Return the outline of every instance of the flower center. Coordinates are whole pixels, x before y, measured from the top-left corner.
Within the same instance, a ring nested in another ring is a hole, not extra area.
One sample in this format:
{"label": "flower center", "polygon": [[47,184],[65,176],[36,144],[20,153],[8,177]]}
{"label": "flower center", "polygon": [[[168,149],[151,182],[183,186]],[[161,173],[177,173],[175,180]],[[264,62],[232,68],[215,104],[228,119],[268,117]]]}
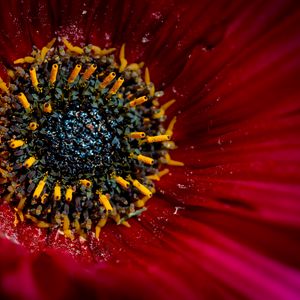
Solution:
{"label": "flower center", "polygon": [[4,199],[12,205],[16,212],[15,224],[26,219],[43,228],[53,227],[61,229],[66,236],[73,239],[75,235],[85,236],[92,229],[98,239],[101,229],[109,219],[129,227],[128,219],[143,212],[146,203],[152,196],[155,190],[153,181],[168,173],[167,169],[161,169],[162,164],[179,165],[183,164],[171,159],[168,150],[176,147],[171,140],[176,117],[171,121],[167,129],[164,129],[165,111],[174,101],[170,101],[159,108],[158,97],[164,93],[155,91],[147,68],[144,81],[142,76],[142,64],[135,63],[128,65],[125,55],[125,44],[121,48],[118,65],[112,53],[116,49],[104,49],[91,45],[81,48],[73,45],[63,38],[64,45],[53,47],[55,39],[42,49],[34,49],[31,56],[16,60],[17,67],[9,72],[12,79],[8,87],[1,79],[0,88],[6,95],[1,98],[1,169]]}

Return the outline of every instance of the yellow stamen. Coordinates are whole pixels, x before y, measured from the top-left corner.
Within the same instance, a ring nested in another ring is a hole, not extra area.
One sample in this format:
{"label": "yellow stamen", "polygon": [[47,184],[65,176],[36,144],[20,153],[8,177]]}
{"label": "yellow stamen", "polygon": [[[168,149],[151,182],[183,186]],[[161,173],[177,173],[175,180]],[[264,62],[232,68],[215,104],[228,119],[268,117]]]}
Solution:
{"label": "yellow stamen", "polygon": [[155,180],[159,181],[161,177],[169,173],[169,169],[164,169],[156,174],[146,176],[147,178],[151,180]]}
{"label": "yellow stamen", "polygon": [[21,140],[11,140],[9,144],[10,148],[15,149],[21,147],[25,144],[25,141]]}
{"label": "yellow stamen", "polygon": [[101,204],[105,207],[106,211],[111,211],[113,210],[108,198],[106,195],[102,195],[100,191],[99,194],[99,200]]}
{"label": "yellow stamen", "polygon": [[116,176],[115,178],[114,176],[115,181],[124,188],[127,189],[129,188],[130,183],[126,180],[120,176]]}
{"label": "yellow stamen", "polygon": [[67,215],[63,215],[63,231],[66,237],[72,239],[73,241],[74,237],[74,236],[72,232],[69,228],[70,228],[70,221]]}
{"label": "yellow stamen", "polygon": [[77,77],[78,75],[81,70],[82,66],[79,64],[77,64],[73,70],[71,74],[68,79],[68,83],[73,83]]}
{"label": "yellow stamen", "polygon": [[13,70],[9,69],[7,69],[7,73],[10,78],[14,79],[15,77],[15,72]]}
{"label": "yellow stamen", "polygon": [[148,143],[161,142],[167,141],[170,140],[170,136],[168,135],[160,135],[156,136],[147,136],[147,138],[146,138]]}
{"label": "yellow stamen", "polygon": [[154,161],[151,157],[149,157],[139,154],[136,158],[140,161],[145,163],[146,164],[151,165],[155,162]]}
{"label": "yellow stamen", "polygon": [[69,186],[66,191],[65,197],[68,202],[72,202],[71,201],[73,197],[73,188]]}
{"label": "yellow stamen", "polygon": [[169,124],[169,125],[166,131],[166,135],[172,136],[173,135],[173,131],[175,123],[176,123],[177,119],[176,117],[173,117],[170,123]]}
{"label": "yellow stamen", "polygon": [[34,192],[33,197],[34,199],[38,199],[40,196],[45,186],[47,178],[47,174],[42,180],[40,180]]}
{"label": "yellow stamen", "polygon": [[112,81],[116,76],[116,73],[115,72],[111,72],[110,74],[105,77],[103,81],[103,82],[98,86],[102,89],[106,88]]}
{"label": "yellow stamen", "polygon": [[125,220],[121,222],[121,225],[126,226],[124,227],[130,228],[131,226],[128,221],[125,221]]}
{"label": "yellow stamen", "polygon": [[26,57],[18,59],[13,62],[15,64],[20,64],[27,63],[32,64],[35,60],[35,58],[30,56],[26,56]]}
{"label": "yellow stamen", "polygon": [[86,69],[82,77],[82,78],[84,81],[89,79],[96,70],[97,69],[97,65],[96,64],[92,64],[87,70]]}
{"label": "yellow stamen", "polygon": [[95,228],[95,235],[97,239],[99,239],[100,233],[101,232],[101,228],[102,228],[106,225],[107,221],[107,217],[103,218],[101,218]]}
{"label": "yellow stamen", "polygon": [[46,193],[42,195],[41,198],[41,203],[44,204],[45,204],[46,200],[47,199],[49,195]]}
{"label": "yellow stamen", "polygon": [[147,135],[143,132],[133,132],[128,135],[130,138],[137,139],[143,138]]}
{"label": "yellow stamen", "polygon": [[26,198],[24,197],[22,197],[19,202],[17,208],[17,210],[21,211],[21,209],[22,211],[25,205]]}
{"label": "yellow stamen", "polygon": [[153,115],[153,118],[157,119],[163,117],[166,111],[170,106],[176,102],[176,101],[177,100],[173,99],[169,101],[168,102],[161,106],[159,112]]}
{"label": "yellow stamen", "polygon": [[175,145],[174,141],[167,141],[163,143],[164,147],[168,149],[173,150],[177,148],[176,143]]}
{"label": "yellow stamen", "polygon": [[173,166],[184,166],[184,163],[179,161],[172,160],[169,154],[167,153],[165,156],[166,165],[167,164]]}
{"label": "yellow stamen", "polygon": [[61,200],[61,187],[59,183],[57,182],[54,188],[54,200],[58,201]]}
{"label": "yellow stamen", "polygon": [[110,54],[116,50],[116,48],[102,49],[99,47],[92,45],[91,49],[94,53],[94,55],[98,56],[102,56]]}
{"label": "yellow stamen", "polygon": [[85,51],[81,48],[77,46],[73,46],[69,41],[68,42],[66,38],[62,38],[62,40],[67,49],[72,52],[76,54],[82,55],[84,52]]}
{"label": "yellow stamen", "polygon": [[135,202],[134,203],[135,207],[140,208],[144,207],[146,203],[150,198],[151,197],[145,196],[143,198],[138,200]]}
{"label": "yellow stamen", "polygon": [[144,195],[148,197],[152,197],[152,193],[148,188],[143,185],[137,180],[134,180],[132,181],[133,185],[134,186]]}
{"label": "yellow stamen", "polygon": [[46,113],[51,113],[52,112],[52,108],[51,103],[47,102],[49,103],[45,103],[43,106],[43,111]]}
{"label": "yellow stamen", "polygon": [[50,83],[53,84],[56,82],[57,75],[58,71],[58,64],[53,64],[51,69],[50,78]]}
{"label": "yellow stamen", "polygon": [[48,228],[52,225],[43,221],[38,221],[37,223],[37,227],[42,228]]}
{"label": "yellow stamen", "polygon": [[9,93],[9,90],[6,84],[2,79],[1,77],[0,80],[0,88],[3,92],[8,93]]}
{"label": "yellow stamen", "polygon": [[122,85],[124,81],[124,78],[120,77],[115,81],[115,82],[113,86],[109,91],[109,95],[113,95],[116,94],[119,89]]}
{"label": "yellow stamen", "polygon": [[146,85],[150,85],[151,82],[150,77],[150,73],[148,67],[145,68],[145,73],[144,78]]}
{"label": "yellow stamen", "polygon": [[137,106],[135,105],[139,105],[147,101],[149,99],[145,96],[143,96],[138,98],[137,98],[129,102],[129,106],[132,107]]}
{"label": "yellow stamen", "polygon": [[120,59],[120,63],[121,63],[119,68],[119,72],[123,72],[124,71],[126,67],[128,62],[127,61],[125,58],[125,44],[123,44],[120,50],[119,59]]}
{"label": "yellow stamen", "polygon": [[53,38],[46,46],[42,48],[41,52],[39,53],[38,57],[41,61],[45,61],[44,60],[48,52],[52,47],[54,44],[56,40],[56,38]]}
{"label": "yellow stamen", "polygon": [[29,129],[33,131],[37,129],[38,128],[38,124],[35,122],[30,122],[29,127]]}
{"label": "yellow stamen", "polygon": [[25,95],[24,96],[24,92],[23,94],[22,92],[18,94],[18,97],[19,101],[23,107],[27,110],[30,109],[30,105]]}
{"label": "yellow stamen", "polygon": [[134,63],[130,64],[125,68],[132,71],[137,71],[141,69],[144,65],[144,62],[140,62],[142,63],[137,64],[139,63]]}
{"label": "yellow stamen", "polygon": [[80,184],[86,187],[91,187],[92,186],[92,182],[86,179],[82,179],[84,180],[79,180]]}
{"label": "yellow stamen", "polygon": [[36,71],[37,70],[33,67],[31,67],[29,73],[30,71],[30,76],[33,87],[36,88],[38,87],[38,81]]}
{"label": "yellow stamen", "polygon": [[36,162],[36,158],[32,156],[33,157],[28,157],[30,158],[26,159],[23,165],[24,167],[28,169]]}

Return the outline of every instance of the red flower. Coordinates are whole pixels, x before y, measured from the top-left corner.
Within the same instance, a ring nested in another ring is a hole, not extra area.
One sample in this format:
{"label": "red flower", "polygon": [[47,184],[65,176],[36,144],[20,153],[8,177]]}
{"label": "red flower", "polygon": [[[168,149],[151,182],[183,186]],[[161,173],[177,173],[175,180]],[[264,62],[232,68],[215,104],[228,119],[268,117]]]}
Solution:
{"label": "red flower", "polygon": [[[31,299],[70,299],[87,297],[122,298],[196,299],[208,298],[296,299],[300,292],[299,228],[300,224],[300,145],[299,141],[300,123],[299,81],[300,59],[299,6],[297,1],[252,1],[250,5],[243,1],[159,1],[117,1],[110,1],[10,1],[1,2],[0,55],[6,68],[15,59],[29,54],[33,45],[42,47],[55,36],[67,36],[74,44],[91,43],[104,47],[119,47],[125,42],[128,62],[145,61],[155,85],[165,91],[164,101],[176,96],[177,102],[168,112],[169,117],[180,112],[174,136],[179,147],[172,155],[185,163],[185,168],[175,169],[158,184],[158,192],[141,217],[131,221],[131,228],[106,226],[99,242],[91,238],[84,244],[25,224],[13,228],[13,213],[7,205],[1,204],[0,229],[3,235],[23,245],[15,245],[5,238],[1,239],[0,272],[2,298]],[[78,264],[58,251],[70,254],[80,260]]]}

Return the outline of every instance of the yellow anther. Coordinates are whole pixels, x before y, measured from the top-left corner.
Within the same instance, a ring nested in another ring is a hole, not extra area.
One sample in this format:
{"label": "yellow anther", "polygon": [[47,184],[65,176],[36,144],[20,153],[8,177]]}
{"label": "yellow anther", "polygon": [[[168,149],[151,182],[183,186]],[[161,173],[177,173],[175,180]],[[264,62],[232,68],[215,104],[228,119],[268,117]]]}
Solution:
{"label": "yellow anther", "polygon": [[169,169],[163,169],[163,170],[155,174],[146,176],[148,179],[153,180],[159,181],[161,178],[163,176],[169,173]]}
{"label": "yellow anther", "polygon": [[140,208],[144,207],[146,203],[151,197],[145,196],[143,198],[138,200],[135,202],[134,203],[135,207]]}
{"label": "yellow anther", "polygon": [[32,64],[35,60],[35,58],[30,56],[26,56],[26,57],[18,59],[13,62],[15,64],[20,64],[27,63]]}
{"label": "yellow anther", "polygon": [[112,81],[116,76],[116,73],[115,72],[111,72],[110,74],[105,77],[103,81],[103,82],[98,86],[102,89],[106,88]]}
{"label": "yellow anther", "polygon": [[15,72],[13,70],[9,69],[7,69],[7,73],[10,78],[14,79],[15,77]]}
{"label": "yellow anther", "polygon": [[81,64],[77,64],[73,70],[71,74],[68,79],[68,83],[73,83],[77,77],[79,73],[81,70],[82,66]]}
{"label": "yellow anther", "polygon": [[18,97],[19,101],[23,107],[27,110],[30,109],[30,105],[25,95],[23,94],[25,93],[20,92],[22,93],[19,93],[17,97]]}
{"label": "yellow anther", "polygon": [[101,204],[105,207],[106,211],[111,211],[113,210],[109,200],[107,196],[105,195],[101,195],[103,194],[99,193],[99,200]]}
{"label": "yellow anther", "polygon": [[47,178],[47,174],[42,180],[40,180],[33,194],[33,198],[36,199],[38,199],[40,196],[45,186]]}
{"label": "yellow anther", "polygon": [[145,96],[143,96],[138,98],[137,98],[129,102],[129,106],[132,107],[137,106],[135,105],[139,105],[147,101],[149,99]]}
{"label": "yellow anther", "polygon": [[49,103],[45,103],[43,106],[43,111],[46,113],[51,113],[52,112],[52,108],[51,103],[47,102]]}
{"label": "yellow anther", "polygon": [[102,49],[99,47],[92,45],[91,49],[94,53],[95,56],[102,56],[110,54],[116,50],[116,48]]}
{"label": "yellow anther", "polygon": [[59,183],[57,182],[54,188],[54,196],[53,194],[54,200],[58,201],[61,200],[61,187]]}
{"label": "yellow anther", "polygon": [[166,135],[172,136],[173,135],[173,131],[175,123],[176,123],[177,119],[176,117],[173,117],[170,123],[169,124],[169,125],[166,131]]}
{"label": "yellow anther", "polygon": [[132,182],[134,187],[135,187],[144,195],[148,197],[152,197],[152,193],[148,188],[143,185],[137,180],[133,180]]}
{"label": "yellow anther", "polygon": [[38,87],[38,81],[36,71],[37,70],[33,67],[31,67],[29,73],[30,71],[30,76],[33,87],[36,88]]}
{"label": "yellow anther", "polygon": [[6,84],[2,79],[1,77],[0,79],[0,90],[6,93],[9,93],[9,90]]}
{"label": "yellow anther", "polygon": [[126,189],[128,189],[130,184],[129,182],[120,176],[116,176],[115,178],[114,176],[115,181],[121,186]]}
{"label": "yellow anther", "polygon": [[124,78],[120,77],[115,81],[115,82],[111,89],[110,89],[108,93],[110,94],[108,95],[112,95],[116,94],[119,89],[122,85],[124,81]]}
{"label": "yellow anther", "polygon": [[105,226],[107,221],[107,217],[103,218],[101,218],[95,228],[95,236],[98,240],[100,235],[101,229],[102,228]]}
{"label": "yellow anther", "polygon": [[130,138],[137,139],[144,138],[146,136],[145,132],[133,132],[128,135]]}
{"label": "yellow anther", "polygon": [[128,221],[125,221],[125,220],[121,222],[121,225],[126,226],[124,227],[130,228],[131,226]]}
{"label": "yellow anther", "polygon": [[176,101],[177,100],[173,99],[169,101],[164,104],[160,107],[159,112],[153,115],[153,118],[157,119],[163,117],[166,111],[170,106],[176,102]]}
{"label": "yellow anther", "polygon": [[144,65],[144,62],[140,62],[142,63],[137,64],[139,63],[135,63],[129,64],[126,68],[127,70],[136,71],[140,70]]}
{"label": "yellow anther", "polygon": [[65,195],[66,200],[69,202],[72,200],[73,196],[73,188],[71,186],[67,187],[67,189]]}
{"label": "yellow anther", "polygon": [[37,227],[42,228],[48,228],[52,225],[48,223],[43,221],[38,221],[37,223]]}
{"label": "yellow anther", "polygon": [[58,64],[53,64],[51,69],[50,78],[50,83],[53,84],[56,82],[57,75],[58,71]]}
{"label": "yellow anther", "polygon": [[156,136],[147,136],[147,138],[146,139],[148,143],[161,142],[167,141],[170,140],[170,136],[168,135],[160,135]]}
{"label": "yellow anther", "polygon": [[21,140],[11,140],[9,144],[10,148],[15,149],[21,147],[25,144],[25,141]]}
{"label": "yellow anther", "polygon": [[86,69],[82,77],[82,78],[84,81],[89,79],[96,70],[97,69],[97,65],[96,64],[92,64],[88,69]]}
{"label": "yellow anther", "polygon": [[120,59],[120,63],[121,63],[119,68],[119,72],[123,72],[124,71],[126,67],[128,62],[127,61],[125,58],[125,44],[123,44],[120,50],[119,59]]}
{"label": "yellow anther", "polygon": [[49,195],[46,193],[42,195],[41,198],[41,203],[44,204],[45,204],[46,200],[47,199]]}
{"label": "yellow anther", "polygon": [[25,161],[23,165],[24,167],[28,169],[36,162],[36,158],[32,156],[27,159]]}
{"label": "yellow anther", "polygon": [[67,49],[72,52],[76,54],[82,55],[84,52],[85,51],[81,48],[77,46],[73,46],[69,41],[68,42],[66,38],[62,38],[62,40]]}
{"label": "yellow anther", "polygon": [[148,67],[145,68],[145,73],[144,78],[146,85],[150,85],[151,82],[150,77],[150,73]]}
{"label": "yellow anther", "polygon": [[69,228],[70,228],[70,221],[67,215],[63,215],[63,229],[64,235],[68,238],[72,239],[73,241],[74,237],[74,236],[72,232]]}
{"label": "yellow anther", "polygon": [[39,222],[37,221],[39,220],[35,217],[30,215],[31,214],[26,214],[25,217],[30,220],[34,222],[35,223]]}
{"label": "yellow anther", "polygon": [[150,157],[145,156],[140,154],[141,155],[137,155],[136,158],[140,161],[146,164],[151,165],[154,163],[154,160]]}
{"label": "yellow anther", "polygon": [[32,130],[33,131],[37,129],[39,125],[35,122],[30,122],[29,127],[28,125],[29,130]]}
{"label": "yellow anther", "polygon": [[179,161],[172,160],[169,154],[167,153],[165,156],[165,163],[172,166],[184,166],[184,163]]}
{"label": "yellow anther", "polygon": [[83,180],[79,180],[80,184],[86,187],[91,187],[92,186],[92,182],[86,179],[81,179]]}

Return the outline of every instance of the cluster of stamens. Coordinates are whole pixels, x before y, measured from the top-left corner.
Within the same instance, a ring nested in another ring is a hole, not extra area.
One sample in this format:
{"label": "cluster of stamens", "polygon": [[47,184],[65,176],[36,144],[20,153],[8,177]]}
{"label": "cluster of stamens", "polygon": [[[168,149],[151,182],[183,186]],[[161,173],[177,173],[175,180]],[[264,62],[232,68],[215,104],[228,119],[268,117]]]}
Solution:
{"label": "cluster of stamens", "polygon": [[2,197],[15,208],[15,224],[28,220],[35,223],[40,228],[59,228],[67,237],[72,238],[77,234],[84,237],[88,231],[93,230],[98,239],[102,227],[111,219],[118,224],[129,226],[128,219],[139,214],[145,209],[145,205],[155,191],[153,182],[168,173],[168,169],[162,169],[163,164],[180,166],[184,164],[171,159],[168,150],[177,147],[171,140],[176,119],[175,117],[164,130],[165,111],[175,100],[170,101],[160,107],[158,99],[164,93],[155,91],[147,67],[143,81],[142,74],[143,63],[128,64],[125,58],[125,44],[121,48],[118,64],[115,60],[113,53],[116,49],[104,49],[91,45],[81,48],[73,45],[64,38],[61,46],[54,47],[55,39],[40,50],[35,48],[30,56],[15,61],[16,67],[8,72],[11,79],[8,85],[0,79],[1,101],[0,121],[1,153],[0,180]]}

